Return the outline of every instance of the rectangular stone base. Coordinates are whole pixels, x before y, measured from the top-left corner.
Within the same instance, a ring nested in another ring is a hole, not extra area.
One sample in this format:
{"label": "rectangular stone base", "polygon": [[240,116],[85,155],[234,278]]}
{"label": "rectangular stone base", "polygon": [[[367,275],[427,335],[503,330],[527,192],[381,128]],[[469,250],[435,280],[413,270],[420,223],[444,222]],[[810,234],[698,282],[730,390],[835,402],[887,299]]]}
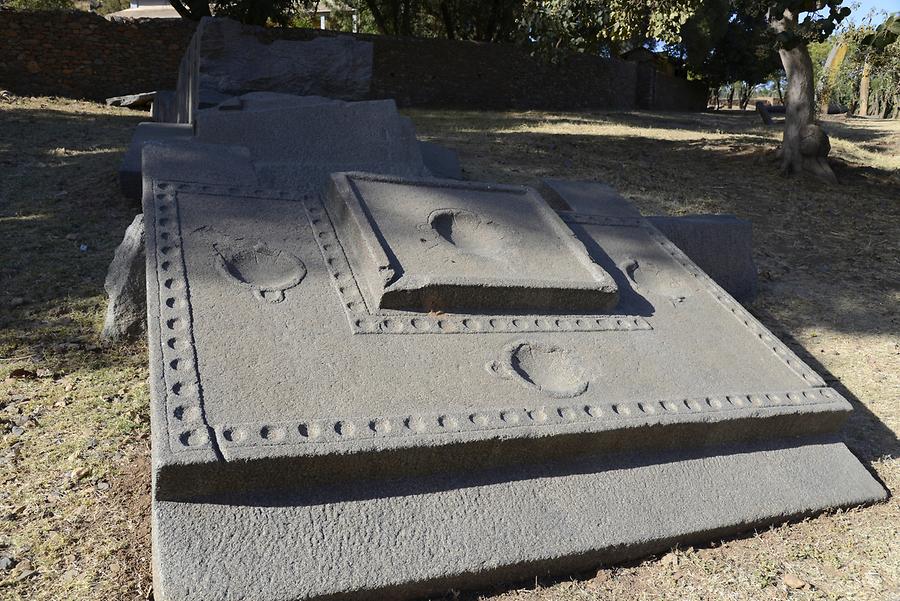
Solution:
{"label": "rectangular stone base", "polygon": [[701,453],[663,452],[596,455],[564,462],[471,471],[464,475],[441,475],[395,480],[356,481],[286,493],[211,497],[201,501],[153,501],[155,597],[162,601],[253,599],[259,601],[339,598],[410,598],[554,573],[570,574],[602,563],[622,561],[670,548],[674,543],[689,544],[837,507],[853,506],[885,499],[887,493],[842,443],[830,439],[800,442],[795,439],[781,444],[707,449]]}

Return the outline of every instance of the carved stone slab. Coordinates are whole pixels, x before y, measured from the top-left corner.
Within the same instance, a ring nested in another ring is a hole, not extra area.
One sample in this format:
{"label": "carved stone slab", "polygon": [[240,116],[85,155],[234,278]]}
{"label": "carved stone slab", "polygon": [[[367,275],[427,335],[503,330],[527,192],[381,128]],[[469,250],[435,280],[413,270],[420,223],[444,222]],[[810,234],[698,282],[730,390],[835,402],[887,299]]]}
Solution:
{"label": "carved stone slab", "polygon": [[477,184],[441,180],[405,179],[363,174],[334,174],[327,197],[328,209],[350,258],[351,267],[363,282],[362,290],[368,307],[425,312],[435,311],[480,314],[497,311],[511,311],[543,313],[603,313],[615,308],[618,298],[616,283],[588,254],[583,244],[534,190],[523,187]]}
{"label": "carved stone slab", "polygon": [[[145,186],[154,509],[154,592],[164,601],[210,598],[298,599],[412,597],[524,575],[634,557],[671,545],[824,509],[882,499],[885,492],[835,437],[851,406],[644,219],[638,216],[569,213],[558,223],[539,218],[539,196],[529,197],[531,217],[517,222],[516,234],[560,258],[562,274],[587,266],[572,258],[576,247],[616,285],[618,300],[603,313],[465,312],[370,306],[366,265],[353,256],[373,240],[341,227],[340,194],[324,199],[296,192],[155,180]],[[381,197],[368,221],[411,274],[432,266],[404,248],[403,216],[414,212],[410,224],[426,224],[436,202],[429,187],[345,175],[344,183],[363,181],[362,198]],[[437,182],[441,206],[480,215],[532,193]],[[531,279],[527,269],[484,271],[484,276]],[[581,246],[564,244],[566,228]],[[549,240],[535,232],[554,231]]]}
{"label": "carved stone slab", "polygon": [[[358,242],[324,227],[332,219],[316,198],[234,187],[158,182],[148,207],[149,283],[159,320],[152,332],[154,372],[161,376],[154,400],[167,453],[160,465],[181,466],[183,453],[222,469],[221,459],[284,457],[325,458],[337,447],[353,451],[347,462],[389,449],[428,448],[443,462],[466,461],[461,443],[521,439],[524,447],[535,444],[534,456],[556,452],[546,440],[565,433],[565,444],[592,447],[613,444],[621,428],[704,423],[712,438],[830,427],[846,413],[849,405],[791,352],[644,220],[568,216],[570,230],[583,242],[582,249],[614,276],[621,294],[614,315],[482,315],[366,309],[364,272],[350,268],[344,251]],[[763,428],[754,427],[752,418],[762,415],[774,419]],[[654,435],[650,441],[682,442]],[[621,324],[596,325],[604,319]]]}

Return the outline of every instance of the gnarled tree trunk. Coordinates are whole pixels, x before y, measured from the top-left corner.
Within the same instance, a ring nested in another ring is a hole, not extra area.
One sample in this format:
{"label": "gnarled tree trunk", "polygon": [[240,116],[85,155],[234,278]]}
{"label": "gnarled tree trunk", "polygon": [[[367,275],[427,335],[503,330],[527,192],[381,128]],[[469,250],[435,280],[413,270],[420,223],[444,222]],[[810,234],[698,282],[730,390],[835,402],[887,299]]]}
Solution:
{"label": "gnarled tree trunk", "polygon": [[[801,41],[790,49],[784,48],[778,50],[787,75],[788,85],[784,98],[785,110],[785,120],[783,140],[779,153],[782,171],[786,175],[795,173],[808,172],[830,183],[836,184],[837,180],[827,160],[827,156],[830,151],[830,142],[825,132],[815,121],[815,93],[812,62],[806,44]],[[796,25],[796,14],[786,10],[782,19],[771,23],[778,32],[793,30]]]}

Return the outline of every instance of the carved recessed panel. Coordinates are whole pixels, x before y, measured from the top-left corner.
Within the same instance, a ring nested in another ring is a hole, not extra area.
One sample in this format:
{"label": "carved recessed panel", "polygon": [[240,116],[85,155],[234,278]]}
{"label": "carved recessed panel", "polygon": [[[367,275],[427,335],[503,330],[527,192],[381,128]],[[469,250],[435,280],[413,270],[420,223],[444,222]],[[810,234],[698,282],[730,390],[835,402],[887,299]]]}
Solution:
{"label": "carved recessed panel", "polygon": [[503,312],[603,314],[615,308],[618,300],[617,286],[611,276],[596,264],[572,231],[535,191],[531,188],[433,180],[404,179],[353,173],[333,175],[326,202],[343,247],[351,249],[348,261],[362,283],[361,290],[370,307],[405,311],[485,314]]}

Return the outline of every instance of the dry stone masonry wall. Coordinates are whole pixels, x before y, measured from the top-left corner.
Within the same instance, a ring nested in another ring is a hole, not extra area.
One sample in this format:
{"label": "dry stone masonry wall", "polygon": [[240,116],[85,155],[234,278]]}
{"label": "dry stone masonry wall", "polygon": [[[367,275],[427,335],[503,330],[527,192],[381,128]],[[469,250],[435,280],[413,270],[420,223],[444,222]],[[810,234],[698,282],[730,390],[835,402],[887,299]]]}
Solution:
{"label": "dry stone masonry wall", "polygon": [[[490,109],[565,109],[588,108],[613,109],[654,108],[670,110],[703,110],[706,102],[705,86],[643,68],[636,63],[577,54],[555,65],[543,63],[516,46],[442,40],[393,38],[384,36],[338,34],[329,31],[273,28],[259,31],[257,37],[267,43],[338,36],[373,42],[372,75],[369,98],[394,98],[399,106],[442,107]],[[144,91],[174,89],[179,65],[197,24],[175,19],[150,19],[112,22],[94,14],[79,11],[21,12],[0,9],[0,88],[24,95],[55,95],[96,100]],[[651,95],[637,91],[649,89],[657,91]]]}

